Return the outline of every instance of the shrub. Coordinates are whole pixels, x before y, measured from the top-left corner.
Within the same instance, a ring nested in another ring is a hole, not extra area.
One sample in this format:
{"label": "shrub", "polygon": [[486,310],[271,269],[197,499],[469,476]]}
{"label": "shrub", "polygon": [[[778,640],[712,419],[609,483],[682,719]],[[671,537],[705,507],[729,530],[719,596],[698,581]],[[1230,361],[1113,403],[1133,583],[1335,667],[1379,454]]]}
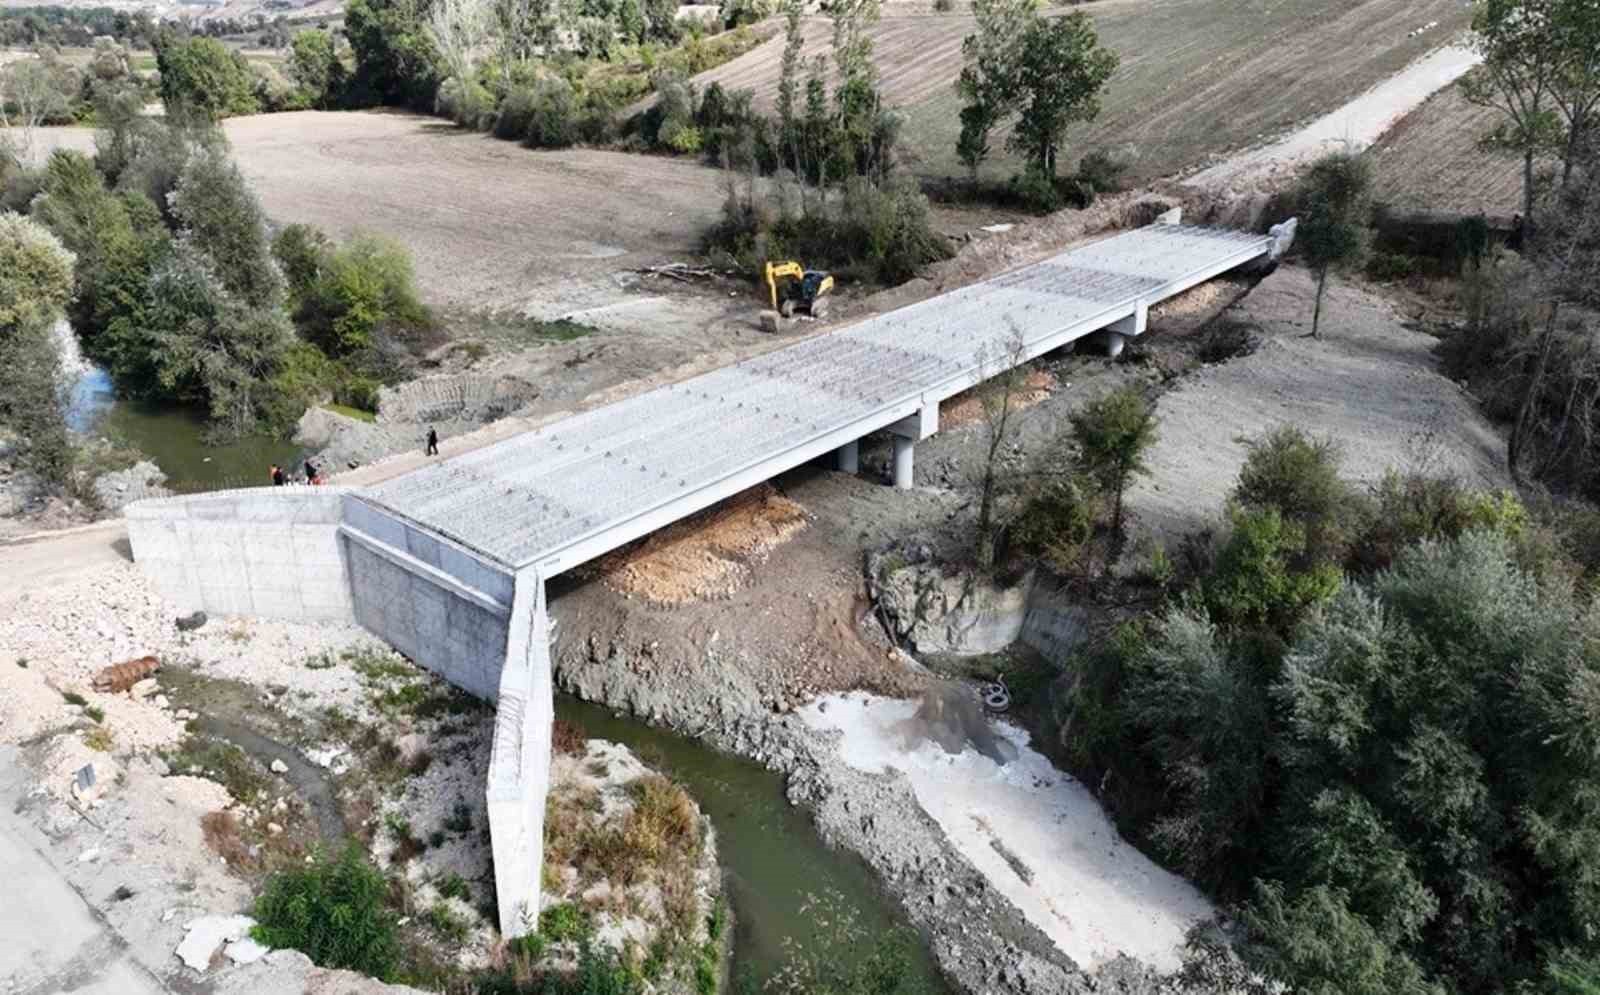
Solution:
{"label": "shrub", "polygon": [[1456,480],[1390,471],[1372,488],[1372,506],[1365,525],[1349,553],[1350,566],[1366,573],[1387,567],[1406,548],[1422,540],[1453,540],[1473,529],[1493,531],[1514,541],[1523,538],[1529,524],[1527,510],[1511,492],[1488,492],[1469,489]]}
{"label": "shrub", "polygon": [[377,332],[385,327],[428,328],[434,323],[431,314],[418,297],[409,250],[388,237],[360,233],[335,250],[325,252],[317,279],[305,291],[294,317],[304,336],[331,356],[341,356],[373,346]]}
{"label": "shrub", "polygon": [[435,104],[435,112],[448,118],[462,127],[482,131],[492,126],[495,118],[494,98],[482,85],[475,81],[463,82],[451,77],[440,84]]}
{"label": "shrub", "polygon": [[373,378],[357,375],[345,379],[333,395],[336,403],[376,414],[379,407],[379,392],[382,384]]}
{"label": "shrub", "polygon": [[1306,541],[1305,557],[1311,561],[1341,560],[1351,495],[1338,473],[1342,454],[1332,439],[1312,439],[1295,427],[1285,425],[1246,442],[1248,453],[1232,498],[1246,509],[1276,508],[1284,519],[1302,528]]}
{"label": "shrub", "polygon": [[1062,207],[1062,199],[1054,178],[1041,170],[1030,168],[1022,173],[1013,175],[1008,185],[1008,197],[1021,206],[1038,214],[1053,213]]}
{"label": "shrub", "polygon": [[531,86],[519,85],[511,88],[502,100],[495,118],[493,134],[500,139],[520,141],[527,135],[535,104],[535,91]]}
{"label": "shrub", "polygon": [[308,865],[289,868],[270,877],[255,904],[254,915],[258,923],[251,936],[269,947],[299,949],[321,967],[354,970],[385,981],[394,975],[401,953],[394,913],[385,905],[388,886],[381,873],[366,858],[353,842],[336,859],[319,850]]}
{"label": "shrub", "polygon": [[1134,157],[1128,149],[1113,150],[1094,150],[1083,156],[1078,167],[1076,179],[1095,193],[1108,193],[1119,192],[1125,189],[1124,178],[1133,165]]}
{"label": "shrub", "polygon": [[1407,279],[1415,273],[1417,267],[1416,260],[1406,254],[1395,252],[1375,251],[1367,261],[1366,273],[1370,280],[1382,283],[1391,283]]}
{"label": "shrub", "polygon": [[1059,573],[1069,574],[1080,568],[1084,552],[1094,535],[1096,524],[1103,513],[1103,502],[1098,499],[1095,489],[1088,482],[1071,475],[1055,475],[1029,503],[1010,530],[1012,546],[1024,554],[1036,556]]}
{"label": "shrub", "polygon": [[556,148],[570,146],[578,139],[578,110],[572,87],[564,79],[550,78],[536,82],[530,93],[526,127],[522,138],[528,146],[538,148]]}
{"label": "shrub", "polygon": [[695,154],[701,151],[703,144],[703,138],[700,130],[692,125],[672,122],[662,128],[661,137],[663,144],[678,154]]}
{"label": "shrub", "polygon": [[1221,550],[1215,573],[1204,585],[1206,604],[1213,618],[1224,624],[1250,626],[1268,625],[1286,634],[1306,609],[1334,595],[1343,580],[1338,567],[1322,561],[1297,570],[1307,547],[1304,527],[1285,519],[1276,507],[1237,510],[1232,517],[1233,533]]}

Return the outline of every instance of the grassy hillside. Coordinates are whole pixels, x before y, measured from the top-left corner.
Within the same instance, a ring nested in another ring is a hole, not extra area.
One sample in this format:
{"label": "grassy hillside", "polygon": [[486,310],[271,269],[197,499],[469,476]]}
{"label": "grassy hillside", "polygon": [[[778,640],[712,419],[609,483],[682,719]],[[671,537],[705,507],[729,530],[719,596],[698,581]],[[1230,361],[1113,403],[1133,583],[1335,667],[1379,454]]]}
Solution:
{"label": "grassy hillside", "polygon": [[[1334,108],[1448,40],[1468,23],[1467,9],[1457,0],[1176,0],[1103,0],[1088,6],[1104,43],[1122,56],[1122,65],[1108,88],[1100,120],[1070,134],[1076,149],[1132,143],[1139,151],[1138,178],[1147,179],[1183,171],[1223,153],[1252,144]],[[973,28],[970,16],[951,14],[890,15],[873,31],[884,97],[907,114],[906,147],[918,172],[928,176],[957,175],[962,171],[954,152],[960,105],[953,86],[961,66],[960,42]],[[756,91],[758,104],[770,107],[776,88],[783,41],[780,35],[744,56],[696,79]],[[806,58],[828,52],[829,27],[825,19],[808,22]],[[988,167],[998,173],[1015,167],[1003,158]],[[1431,21],[1439,26],[1413,38],[1410,32]]]}

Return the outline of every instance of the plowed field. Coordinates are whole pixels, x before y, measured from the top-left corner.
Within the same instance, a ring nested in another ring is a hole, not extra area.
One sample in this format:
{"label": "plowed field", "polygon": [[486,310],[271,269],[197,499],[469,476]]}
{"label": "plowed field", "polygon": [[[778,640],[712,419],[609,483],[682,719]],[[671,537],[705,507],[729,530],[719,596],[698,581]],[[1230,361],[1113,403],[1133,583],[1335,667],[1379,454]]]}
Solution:
{"label": "plowed field", "polygon": [[[1149,179],[1187,170],[1217,156],[1259,142],[1339,106],[1449,39],[1466,25],[1469,15],[1459,0],[1356,0],[1334,4],[1323,0],[1104,0],[1084,7],[1095,20],[1102,42],[1120,54],[1123,63],[1106,92],[1099,120],[1071,131],[1068,142],[1077,150],[1130,143],[1139,151],[1138,178]],[[960,104],[953,87],[961,66],[961,40],[973,31],[973,20],[962,14],[886,15],[873,32],[884,98],[907,115],[904,135],[918,171],[926,175],[954,175],[962,170],[954,154]],[[770,106],[775,95],[783,45],[781,34],[747,54],[698,78],[755,91],[760,106]],[[827,53],[830,28],[824,18],[807,23],[806,58]],[[1011,170],[1016,164],[1001,160],[992,170]],[[1431,22],[1438,25],[1413,37],[1412,32]]]}
{"label": "plowed field", "polygon": [[1455,87],[1438,93],[1397,123],[1372,149],[1377,163],[1376,190],[1378,199],[1395,206],[1416,209],[1484,214],[1507,217],[1521,210],[1521,163],[1518,157],[1480,148],[1480,140],[1492,131],[1504,117],[1498,111],[1469,104]]}

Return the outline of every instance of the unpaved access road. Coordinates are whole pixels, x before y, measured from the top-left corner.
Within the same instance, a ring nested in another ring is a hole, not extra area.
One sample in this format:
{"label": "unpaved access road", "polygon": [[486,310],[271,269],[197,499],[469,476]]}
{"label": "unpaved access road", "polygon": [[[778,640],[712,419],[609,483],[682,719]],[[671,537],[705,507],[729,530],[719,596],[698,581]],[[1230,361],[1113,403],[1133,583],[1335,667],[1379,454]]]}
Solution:
{"label": "unpaved access road", "polygon": [[130,956],[126,942],[57,870],[46,850],[47,842],[23,810],[30,779],[22,766],[18,748],[0,744],[0,875],[7,897],[0,905],[0,982],[0,989],[11,995],[39,995],[69,991],[85,995],[165,995],[171,990],[143,965]]}
{"label": "unpaved access road", "polygon": [[1398,121],[1433,95],[1458,80],[1482,60],[1472,49],[1450,45],[1434,52],[1341,107],[1281,139],[1259,149],[1248,151],[1186,178],[1187,184],[1204,187],[1260,185],[1291,173],[1321,155],[1343,148],[1358,152],[1373,144]]}

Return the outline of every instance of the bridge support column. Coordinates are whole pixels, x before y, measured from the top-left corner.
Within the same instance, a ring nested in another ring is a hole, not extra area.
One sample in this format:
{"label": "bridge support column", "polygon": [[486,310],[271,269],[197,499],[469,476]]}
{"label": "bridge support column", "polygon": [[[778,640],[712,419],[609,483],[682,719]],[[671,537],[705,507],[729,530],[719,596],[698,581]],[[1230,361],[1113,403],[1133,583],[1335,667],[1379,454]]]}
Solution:
{"label": "bridge support column", "polygon": [[1133,313],[1113,323],[1098,333],[1100,340],[1104,345],[1106,354],[1109,358],[1115,358],[1120,355],[1128,339],[1142,334],[1147,329],[1148,315],[1147,308],[1141,301]]}
{"label": "bridge support column", "polygon": [[912,489],[914,481],[914,454],[915,440],[897,435],[893,437],[893,479],[895,489]]}
{"label": "bridge support column", "polygon": [[936,401],[923,404],[912,414],[888,426],[887,431],[893,435],[893,474],[894,486],[898,489],[909,489],[913,486],[914,448],[915,443],[934,434],[938,427],[938,405]]}
{"label": "bridge support column", "polygon": [[859,472],[859,439],[845,444],[835,451],[836,467],[839,472],[853,474]]}

